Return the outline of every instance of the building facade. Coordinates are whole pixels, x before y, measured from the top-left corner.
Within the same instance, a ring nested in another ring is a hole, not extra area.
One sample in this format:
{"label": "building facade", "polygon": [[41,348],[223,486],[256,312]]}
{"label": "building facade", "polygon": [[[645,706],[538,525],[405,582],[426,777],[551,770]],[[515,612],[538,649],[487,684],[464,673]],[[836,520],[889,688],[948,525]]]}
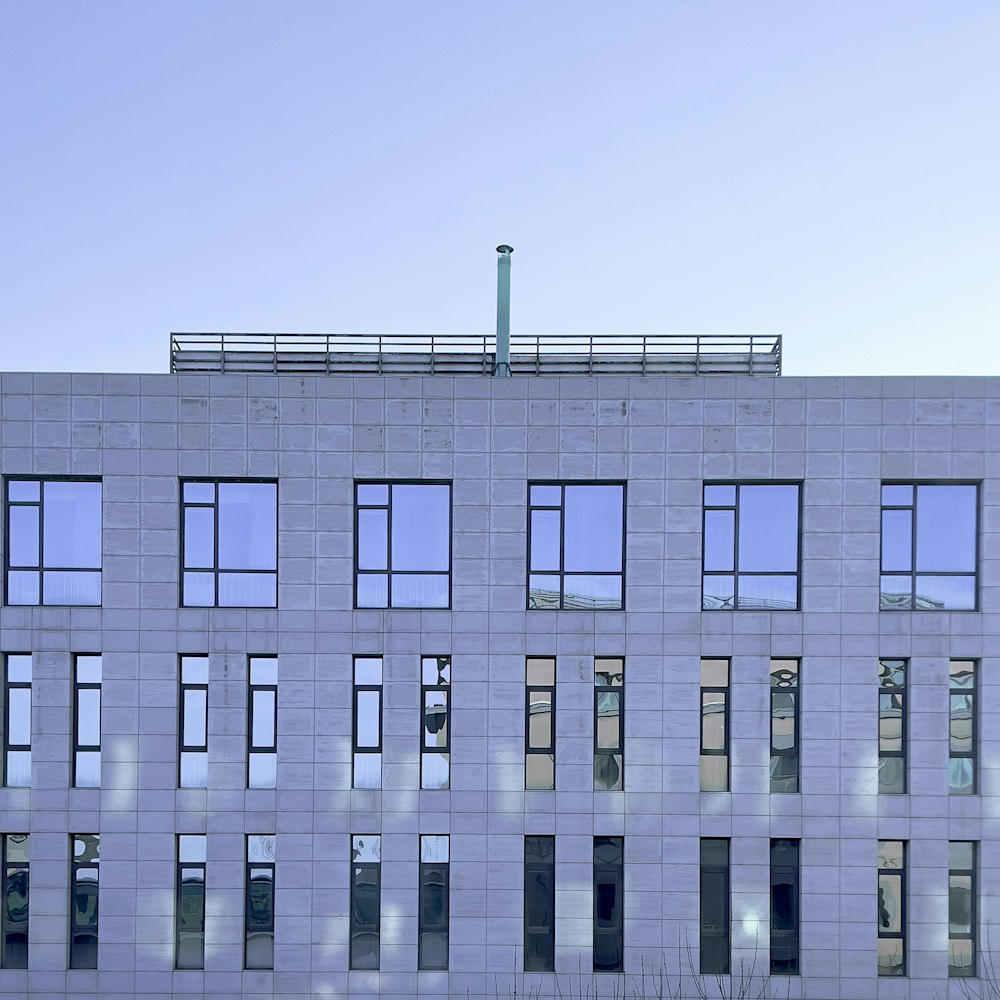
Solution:
{"label": "building facade", "polygon": [[517,374],[507,379],[472,375],[178,372],[168,375],[2,374],[4,757],[0,996],[453,997],[623,995],[697,997],[753,980],[755,996],[914,1000],[984,989],[1000,884],[996,655],[1000,617],[1000,380],[989,378],[805,378],[761,375]]}

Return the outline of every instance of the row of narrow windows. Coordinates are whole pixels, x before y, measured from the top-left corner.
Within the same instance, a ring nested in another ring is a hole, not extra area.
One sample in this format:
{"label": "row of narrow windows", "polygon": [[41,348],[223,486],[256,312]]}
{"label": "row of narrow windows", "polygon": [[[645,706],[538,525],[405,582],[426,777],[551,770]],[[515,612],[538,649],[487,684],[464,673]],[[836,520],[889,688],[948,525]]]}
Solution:
{"label": "row of narrow windows", "polygon": [[[732,910],[730,839],[700,839],[698,972],[703,975],[731,974],[732,924],[749,918]],[[592,971],[623,972],[626,934],[625,837],[595,836],[593,840]],[[523,896],[523,970],[531,972],[555,971],[556,885],[556,837],[527,835],[524,839]],[[450,883],[450,836],[422,834],[419,838],[417,964],[420,970],[447,970],[449,965]],[[800,975],[800,839],[771,839],[769,851],[770,881],[769,927],[765,934],[771,975]],[[205,968],[207,835],[180,835],[176,838],[174,963],[177,969]],[[909,845],[904,841],[878,841],[875,953],[879,976],[907,975],[907,876]],[[381,835],[352,835],[350,863],[350,969],[379,969],[381,945]],[[276,858],[275,835],[247,835],[244,895],[244,964],[249,970],[274,968]],[[86,969],[98,968],[101,851],[99,834],[71,835],[68,967]],[[977,842],[948,842],[948,972],[956,978],[977,975]],[[2,927],[0,931],[0,967],[27,968],[29,944],[30,837],[26,834],[3,835]]]}
{"label": "row of narrow windows", "polygon": [[[555,657],[526,657],[524,680],[524,783],[527,790],[555,789],[557,756],[556,719],[558,690]],[[593,762],[595,790],[612,790],[625,788],[626,671],[623,657],[595,657],[593,669]],[[426,656],[420,659],[420,788],[449,789],[452,757],[452,657]],[[908,692],[909,660],[882,657],[873,671],[873,696],[878,706],[878,790],[887,794],[907,792]],[[770,660],[770,792],[800,792],[801,662],[790,657]],[[700,663],[700,786],[703,791],[728,791],[730,786],[731,661],[727,658],[703,658]],[[278,657],[250,655],[247,667],[247,787],[276,788],[278,749]],[[383,658],[357,655],[353,661],[352,714],[352,787],[381,789],[383,736]],[[209,656],[179,657],[178,786],[207,788],[209,744]],[[72,785],[97,788],[101,783],[102,655],[77,654],[72,662]],[[948,665],[949,788],[952,794],[965,795],[977,793],[977,660],[953,658]],[[4,656],[4,783],[9,786],[31,785],[31,727],[32,655],[9,653]]]}
{"label": "row of narrow windows", "polygon": [[[706,610],[797,610],[801,583],[801,483],[788,482],[704,483],[702,524],[702,608]],[[527,609],[621,609],[625,607],[626,482],[537,482],[528,484],[526,595]],[[885,483],[881,486],[880,605],[881,610],[977,610],[979,489],[976,483]],[[452,483],[444,481],[354,483],[354,607],[359,608],[451,608],[452,579]],[[185,480],[181,482],[180,556],[180,605],[187,607],[277,607],[278,487],[274,480]],[[102,482],[98,479],[6,479],[6,603],[13,605],[100,605],[102,600]]]}

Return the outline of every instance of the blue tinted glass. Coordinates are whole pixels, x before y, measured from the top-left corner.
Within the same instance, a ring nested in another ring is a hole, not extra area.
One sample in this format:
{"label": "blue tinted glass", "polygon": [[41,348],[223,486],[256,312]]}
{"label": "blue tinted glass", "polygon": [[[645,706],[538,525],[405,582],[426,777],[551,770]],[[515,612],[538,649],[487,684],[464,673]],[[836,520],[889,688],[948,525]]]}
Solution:
{"label": "blue tinted glass", "polygon": [[215,579],[213,573],[204,573],[184,572],[183,577],[183,605],[190,607],[200,607],[213,606],[215,602]]}
{"label": "blue tinted glass", "polygon": [[359,505],[377,505],[384,506],[388,504],[388,496],[389,486],[386,484],[357,484],[357,501]]}
{"label": "blue tinted glass", "polygon": [[912,607],[912,583],[910,577],[903,577],[881,576],[880,581],[880,610],[906,610]]}
{"label": "blue tinted glass", "polygon": [[561,487],[558,485],[533,485],[530,491],[530,502],[533,505],[550,506],[559,506],[561,503]]}
{"label": "blue tinted glass", "polygon": [[735,602],[734,578],[730,576],[723,576],[705,576],[703,580],[703,610],[733,610]]}
{"label": "blue tinted glass", "polygon": [[738,587],[738,601],[740,610],[767,609],[765,610],[794,610],[797,606],[797,578],[793,576],[756,576],[740,573]]}
{"label": "blue tinted glass", "polygon": [[882,504],[889,506],[901,506],[912,505],[913,499],[913,485],[883,485],[882,490]]}
{"label": "blue tinted glass", "polygon": [[14,502],[37,502],[41,496],[39,492],[40,486],[39,481],[26,481],[10,480],[8,483],[8,500]]}
{"label": "blue tinted glass", "polygon": [[976,605],[975,580],[974,576],[921,576],[916,577],[915,606],[917,610],[974,610]]}
{"label": "blue tinted glass", "polygon": [[38,571],[24,572],[10,571],[7,576],[7,603],[11,605],[35,605],[39,603],[39,575]]}
{"label": "blue tinted glass", "polygon": [[392,502],[392,570],[447,571],[449,567],[450,487],[446,485],[401,485],[393,485]]}
{"label": "blue tinted glass", "polygon": [[405,574],[393,573],[391,577],[391,586],[392,606],[403,608],[447,608],[449,601],[448,574]]}
{"label": "blue tinted glass", "polygon": [[35,506],[13,506],[8,508],[8,565],[12,567],[38,567],[40,554],[38,533],[39,517],[39,508]]}
{"label": "blue tinted glass", "polygon": [[734,567],[735,510],[706,510],[704,521],[704,570],[709,571],[732,571]]}
{"label": "blue tinted glass", "polygon": [[566,574],[564,581],[563,608],[579,608],[618,609],[622,607],[622,581],[620,575],[597,576]]}
{"label": "blue tinted glass", "polygon": [[388,568],[388,514],[387,509],[358,509],[358,568],[365,570],[384,570]]}
{"label": "blue tinted glass", "polygon": [[623,488],[619,485],[565,486],[564,557],[564,569],[568,572],[622,572]]}
{"label": "blue tinted glass", "polygon": [[882,568],[886,571],[910,571],[912,567],[912,510],[882,510],[881,550]]}
{"label": "blue tinted glass", "polygon": [[917,486],[917,520],[916,571],[953,572],[973,572],[975,568],[976,544],[976,487],[972,485]]}
{"label": "blue tinted glass", "polygon": [[96,568],[101,566],[101,497],[102,487],[100,482],[46,482],[44,489],[43,562],[45,566],[60,568]]}
{"label": "blue tinted glass", "polygon": [[798,560],[798,485],[750,485],[739,488],[739,568],[741,572],[796,572]]}
{"label": "blue tinted glass", "polygon": [[704,488],[704,502],[706,506],[735,506],[736,496],[736,489],[735,485],[706,485]]}
{"label": "blue tinted glass", "polygon": [[531,550],[530,567],[531,571],[560,570],[560,535],[561,515],[558,510],[532,510],[531,515]]}
{"label": "blue tinted glass", "polygon": [[388,576],[380,574],[371,574],[357,573],[357,607],[362,608],[385,608],[388,604]]}
{"label": "blue tinted glass", "polygon": [[215,499],[215,483],[209,482],[186,482],[183,488],[183,501],[190,503],[214,503]]}
{"label": "blue tinted glass", "polygon": [[184,543],[183,566],[188,569],[205,568],[213,568],[215,563],[214,527],[215,507],[186,507],[184,511]]}
{"label": "blue tinted glass", "polygon": [[63,572],[47,571],[43,575],[43,603],[57,605],[81,605],[96,606],[101,604],[101,572],[67,571]]}
{"label": "blue tinted glass", "polygon": [[220,569],[249,569],[272,570],[276,568],[277,490],[275,483],[220,483],[218,489],[218,545]]}
{"label": "blue tinted glass", "polygon": [[274,573],[220,573],[218,577],[218,603],[220,607],[275,607],[277,602],[276,591],[276,577]]}

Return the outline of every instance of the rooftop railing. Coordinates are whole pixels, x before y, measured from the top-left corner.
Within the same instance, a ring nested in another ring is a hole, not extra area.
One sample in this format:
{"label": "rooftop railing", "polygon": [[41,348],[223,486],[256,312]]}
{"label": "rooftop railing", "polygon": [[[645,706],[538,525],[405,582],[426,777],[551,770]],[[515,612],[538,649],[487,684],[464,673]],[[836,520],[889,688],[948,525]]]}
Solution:
{"label": "rooftop railing", "polygon": [[[191,333],[172,333],[170,367],[172,373],[338,374],[358,375],[490,375],[494,370],[496,343],[494,335],[413,334]],[[699,334],[590,334],[511,334],[511,375],[781,375],[781,335]]]}

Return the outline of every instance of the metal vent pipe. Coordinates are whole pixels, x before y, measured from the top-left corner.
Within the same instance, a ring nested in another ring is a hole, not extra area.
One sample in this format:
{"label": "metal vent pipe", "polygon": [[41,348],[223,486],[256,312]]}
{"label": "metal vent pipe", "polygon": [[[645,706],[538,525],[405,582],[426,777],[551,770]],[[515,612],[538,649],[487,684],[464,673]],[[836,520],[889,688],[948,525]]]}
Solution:
{"label": "metal vent pipe", "polygon": [[496,348],[493,375],[497,377],[510,377],[510,278],[512,246],[501,245],[496,248],[498,255]]}

